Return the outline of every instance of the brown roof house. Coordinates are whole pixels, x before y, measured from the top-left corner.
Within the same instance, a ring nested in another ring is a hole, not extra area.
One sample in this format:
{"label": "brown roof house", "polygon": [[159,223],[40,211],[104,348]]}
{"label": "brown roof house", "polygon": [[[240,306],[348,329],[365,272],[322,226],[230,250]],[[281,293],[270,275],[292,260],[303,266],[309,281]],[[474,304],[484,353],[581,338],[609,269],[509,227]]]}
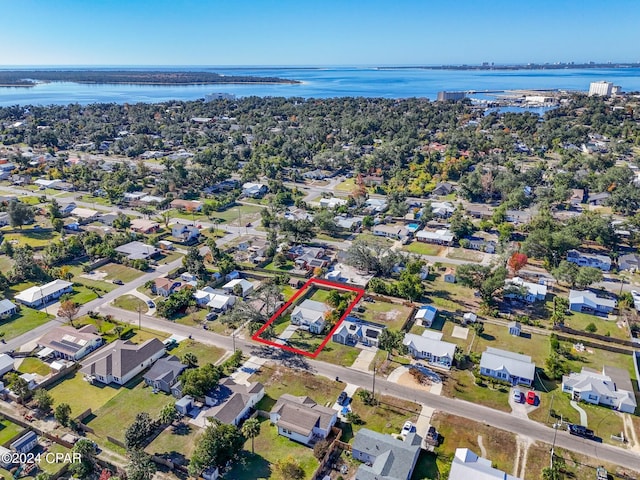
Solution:
{"label": "brown roof house", "polygon": [[270,412],[270,421],[277,426],[279,434],[297,442],[309,446],[321,439],[326,439],[337,419],[337,411],[317,404],[314,400],[306,396],[298,397],[288,394],[283,394],[278,400]]}
{"label": "brown roof house", "polygon": [[214,391],[205,396],[205,403],[210,407],[204,415],[208,418],[213,418],[225,424],[239,425],[249,412],[264,396],[265,392],[264,387],[261,383],[257,382],[252,383],[248,386],[235,383],[231,378],[224,378]]}
{"label": "brown roof house", "polygon": [[122,386],[165,354],[165,345],[156,338],[152,338],[140,344],[134,344],[128,341],[117,340],[92,356],[85,361],[80,372],[91,380],[96,380],[106,384],[115,383]]}
{"label": "brown roof house", "polygon": [[91,325],[86,325],[79,329],[69,326],[63,326],[57,327],[48,332],[38,340],[38,345],[44,348],[37,355],[41,357],[45,357],[52,355],[57,358],[62,358],[75,361],[79,360],[97,348],[102,345],[102,339],[97,333],[95,326]]}

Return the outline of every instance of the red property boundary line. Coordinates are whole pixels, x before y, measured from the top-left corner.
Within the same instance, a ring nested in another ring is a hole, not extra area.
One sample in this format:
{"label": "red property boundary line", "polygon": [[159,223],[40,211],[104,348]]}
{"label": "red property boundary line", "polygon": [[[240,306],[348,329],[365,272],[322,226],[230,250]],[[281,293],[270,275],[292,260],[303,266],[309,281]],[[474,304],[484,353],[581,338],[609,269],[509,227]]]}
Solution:
{"label": "red property boundary line", "polygon": [[[311,278],[300,288],[296,294],[271,317],[268,322],[259,329],[251,338],[256,341],[270,346],[280,348],[286,351],[314,358],[316,358],[329,341],[335,332],[354,307],[365,294],[364,289],[353,287],[347,285],[316,278]],[[286,309],[290,307],[299,296],[314,284],[344,291],[352,291],[357,293],[356,297],[349,305],[339,320],[316,350],[314,352],[310,352],[274,342],[260,337],[260,336]]]}

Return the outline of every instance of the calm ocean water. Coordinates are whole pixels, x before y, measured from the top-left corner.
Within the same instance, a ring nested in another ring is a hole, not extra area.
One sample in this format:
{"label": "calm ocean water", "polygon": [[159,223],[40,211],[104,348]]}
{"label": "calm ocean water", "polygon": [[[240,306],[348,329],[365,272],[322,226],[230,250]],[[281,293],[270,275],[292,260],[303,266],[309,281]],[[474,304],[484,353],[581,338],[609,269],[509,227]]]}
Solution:
{"label": "calm ocean water", "polygon": [[640,91],[640,69],[575,69],[553,70],[483,71],[429,70],[411,68],[395,69],[355,68],[188,68],[153,68],[153,70],[207,70],[229,75],[276,76],[282,78],[300,80],[302,84],[290,85],[223,85],[183,86],[97,85],[84,85],[64,82],[43,84],[28,88],[0,87],[0,106],[65,104],[74,103],[85,104],[97,102],[133,103],[142,102],[159,102],[173,99],[194,100],[214,92],[232,93],[238,96],[272,96],[318,98],[353,96],[395,98],[424,97],[435,99],[438,91],[451,90],[560,89],[586,91],[591,81],[606,80],[621,86],[624,91]]}

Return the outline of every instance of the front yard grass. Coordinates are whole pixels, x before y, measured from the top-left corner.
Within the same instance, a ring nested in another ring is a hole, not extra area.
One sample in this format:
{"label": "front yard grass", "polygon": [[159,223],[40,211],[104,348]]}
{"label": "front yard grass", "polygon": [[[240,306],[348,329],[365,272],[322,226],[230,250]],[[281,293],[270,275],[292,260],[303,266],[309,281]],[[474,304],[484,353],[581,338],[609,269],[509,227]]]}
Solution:
{"label": "front yard grass", "polygon": [[453,370],[443,379],[443,395],[453,398],[457,398],[484,405],[501,411],[510,412],[511,409],[508,403],[509,395],[509,387],[496,385],[495,388],[488,386],[481,387],[476,385],[472,372],[465,370]]}
{"label": "front yard grass", "polygon": [[48,315],[43,311],[32,309],[21,305],[21,309],[19,313],[7,319],[0,321],[0,332],[4,333],[4,339],[8,340],[19,336],[46,323],[55,317]]}
{"label": "front yard grass", "polygon": [[2,419],[0,422],[0,445],[3,445],[10,440],[14,438],[21,432],[25,429],[7,419]]}
{"label": "front yard grass", "polygon": [[113,280],[118,279],[125,283],[130,282],[138,278],[144,274],[142,271],[126,266],[114,263],[110,263],[99,268],[98,271],[102,271],[107,273],[105,280]]}
{"label": "front yard grass", "polygon": [[361,305],[365,308],[365,312],[356,315],[364,320],[385,325],[389,330],[400,330],[407,321],[411,313],[411,308],[398,304],[384,302],[376,300],[375,302],[362,302]]}
{"label": "front yard grass", "polygon": [[278,461],[290,457],[294,458],[304,470],[304,478],[309,479],[318,467],[319,463],[313,454],[313,449],[294,442],[285,437],[278,435],[277,427],[270,425],[268,419],[261,419],[260,433],[254,440],[255,454],[251,454],[251,440],[247,440],[245,447],[245,456],[244,461],[236,463],[226,477],[236,480],[256,480],[260,479],[289,480],[280,473],[275,466]]}
{"label": "front yard grass", "polygon": [[438,256],[444,248],[440,246],[422,242],[415,241],[411,243],[402,247],[402,250],[413,253],[421,255],[434,256]]}
{"label": "front yard grass", "polygon": [[149,454],[153,454],[161,456],[167,456],[174,460],[178,457],[182,460],[186,460],[191,457],[197,443],[197,438],[202,430],[196,426],[186,423],[182,423],[177,425],[170,425],[148,445],[145,449]]}
{"label": "front yard grass", "polygon": [[84,380],[83,374],[76,372],[75,374],[57,382],[48,389],[54,400],[54,406],[62,403],[66,403],[70,405],[72,412],[72,417],[75,417],[90,407],[94,413],[111,399],[119,393],[118,389],[101,384],[92,385],[88,382]]}
{"label": "front yard grass", "polygon": [[352,366],[361,351],[357,348],[340,344],[330,340],[321,351],[316,358],[316,360],[330,363],[347,367]]}
{"label": "front yard grass", "polygon": [[59,238],[59,234],[57,232],[48,230],[32,229],[26,229],[16,233],[8,233],[4,235],[4,240],[10,242],[15,242],[20,245],[28,245],[32,247],[44,247],[50,244],[55,239]]}
{"label": "front yard grass", "polygon": [[243,226],[248,223],[252,223],[260,219],[260,211],[264,208],[256,205],[244,205],[244,204],[229,208],[223,211],[211,214],[211,218],[220,218],[223,222],[222,226],[226,225]]}
{"label": "front yard grass", "polygon": [[[173,397],[160,393],[153,393],[152,389],[145,384],[141,374],[124,386],[116,388],[109,386],[103,387],[115,390],[117,394],[111,398],[101,407],[93,411],[94,416],[90,417],[87,423],[94,431],[96,436],[104,438],[108,435],[119,440],[123,440],[125,430],[134,420],[137,413],[146,412],[153,418],[157,418],[160,411],[165,405],[174,401]],[[101,388],[96,386],[88,385],[92,388]]]}
{"label": "front yard grass", "polygon": [[135,296],[130,294],[126,294],[116,298],[113,302],[113,306],[119,308],[130,311],[134,312],[138,312],[139,308],[143,314],[148,311],[148,307],[146,302]]}
{"label": "front yard grass", "polygon": [[70,299],[74,302],[82,305],[91,301],[99,297],[94,291],[83,285],[73,285],[73,292],[70,296]]}
{"label": "front yard grass", "polygon": [[40,375],[44,377],[51,373],[51,368],[47,364],[43,362],[39,359],[34,357],[27,357],[22,360],[18,369],[19,373],[32,373]]}
{"label": "front yard grass", "polygon": [[169,353],[178,357],[181,358],[188,352],[193,353],[198,359],[198,364],[202,366],[210,363],[215,364],[225,353],[224,349],[213,346],[206,345],[195,341],[191,339],[185,339],[176,348],[172,349]]}
{"label": "front yard grass", "polygon": [[446,256],[448,258],[466,261],[471,262],[481,262],[483,258],[483,253],[460,248],[455,248],[451,247]]}
{"label": "front yard grass", "polygon": [[593,322],[597,330],[594,333],[601,335],[608,335],[614,338],[629,340],[629,330],[627,326],[620,328],[615,321],[609,321],[601,317],[573,311],[564,318],[565,325],[573,329],[581,331],[586,331],[586,327]]}
{"label": "front yard grass", "polygon": [[486,450],[485,457],[489,459],[495,467],[506,472],[512,472],[517,451],[516,436],[509,432],[488,425],[437,411],[432,418],[431,422],[445,440],[437,449],[438,456],[437,460],[438,470],[447,469],[455,453],[456,448],[469,448],[480,456],[481,450],[477,437],[482,436],[482,443]]}
{"label": "front yard grass", "polygon": [[259,371],[250,377],[250,382],[259,381],[265,386],[265,396],[259,403],[257,408],[268,412],[282,394],[287,393],[296,396],[308,396],[320,405],[329,406],[333,405],[338,395],[344,388],[344,383],[336,382],[308,372],[299,371],[268,363],[261,367]]}

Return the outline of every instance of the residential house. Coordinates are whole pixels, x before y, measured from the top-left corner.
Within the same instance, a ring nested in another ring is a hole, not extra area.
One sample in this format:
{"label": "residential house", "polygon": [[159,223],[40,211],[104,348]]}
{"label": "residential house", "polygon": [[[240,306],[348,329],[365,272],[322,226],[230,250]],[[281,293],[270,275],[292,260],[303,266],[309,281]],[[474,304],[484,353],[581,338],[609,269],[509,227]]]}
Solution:
{"label": "residential house", "polygon": [[25,454],[30,452],[37,446],[38,442],[38,437],[36,433],[32,431],[31,430],[10,444],[10,449],[20,454]]}
{"label": "residential house", "polygon": [[141,204],[148,205],[157,205],[165,201],[166,200],[162,197],[154,196],[150,195],[146,195],[141,198],[137,201]]}
{"label": "residential house", "polygon": [[452,462],[450,471],[448,476],[449,480],[522,480],[506,473],[492,466],[492,462],[488,459],[480,457],[470,450],[466,448],[457,448]]}
{"label": "residential house", "polygon": [[426,330],[422,335],[418,335],[409,333],[405,334],[403,343],[407,348],[412,357],[425,360],[432,365],[448,369],[451,368],[454,358],[456,344],[446,342],[441,340],[442,334],[434,331]]}
{"label": "residential house", "polygon": [[83,368],[79,371],[91,380],[96,380],[105,384],[114,383],[122,386],[165,354],[165,345],[156,338],[152,338],[140,344],[134,344],[129,341],[117,340],[90,357],[83,364]]}
{"label": "residential house", "polygon": [[160,249],[161,250],[170,251],[175,249],[175,247],[172,242],[171,242],[167,240],[161,240],[157,242]]}
{"label": "residential house", "polygon": [[145,219],[139,218],[131,220],[130,229],[135,232],[145,234],[151,234],[157,232],[160,226],[159,223],[152,220]]}
{"label": "residential house", "polygon": [[455,272],[452,268],[448,268],[445,270],[444,277],[444,281],[448,283],[456,283],[456,279]]}
{"label": "residential house", "polygon": [[79,219],[80,223],[85,224],[90,223],[96,220],[99,216],[99,212],[95,210],[80,207],[76,207],[69,213],[75,218]]}
{"label": "residential house", "polygon": [[164,277],[160,277],[155,279],[152,287],[152,291],[156,294],[166,298],[176,291],[177,288],[181,286],[181,282]]}
{"label": "residential house", "polygon": [[[65,205],[61,206],[60,207],[60,212],[64,215],[68,215],[78,206],[73,202],[71,202]],[[100,215],[101,218],[104,215]]]}
{"label": "residential house", "polygon": [[373,226],[372,231],[374,235],[386,237],[386,238],[399,239],[406,237],[409,234],[405,226],[400,224],[379,224]]}
{"label": "residential house", "polygon": [[33,390],[37,388],[38,384],[39,375],[34,373],[24,373],[18,376],[25,381],[27,385],[29,390]]}
{"label": "residential house", "polygon": [[640,255],[633,253],[623,255],[618,258],[618,265],[620,270],[627,270],[633,272],[640,271]]}
{"label": "residential house", "polygon": [[370,175],[361,176],[362,182],[365,186],[379,186],[383,184],[384,183],[384,179],[382,176]]}
{"label": "residential house", "polygon": [[136,192],[126,192],[123,194],[123,198],[125,202],[134,203],[138,201],[146,195],[144,192],[140,191]]}
{"label": "residential house", "polygon": [[146,374],[143,376],[144,382],[156,391],[162,391],[170,394],[172,387],[178,382],[178,378],[187,366],[181,363],[179,358],[173,355],[169,355],[156,361]]}
{"label": "residential house", "polygon": [[73,288],[73,283],[58,279],[43,285],[30,287],[15,295],[14,299],[23,304],[29,307],[34,308],[40,307],[48,303],[61,297],[63,294],[72,292]]}
{"label": "residential house", "polygon": [[605,255],[583,253],[576,250],[569,250],[567,253],[567,261],[574,263],[582,267],[586,266],[596,268],[605,271],[610,271],[612,262],[611,258]]}
{"label": "residential house", "polygon": [[606,204],[611,196],[611,194],[607,192],[601,192],[603,193],[590,194],[588,197],[587,202],[589,205],[596,206],[601,206]]}
{"label": "residential house", "polygon": [[187,224],[178,224],[180,223],[172,225],[172,237],[176,238],[185,243],[193,242],[198,240],[200,235],[200,230],[196,226]]}
{"label": "residential house", "polygon": [[477,232],[476,234],[465,238],[460,241],[460,245],[464,248],[480,251],[492,254],[495,253],[497,246],[497,242],[494,240],[490,240],[487,235],[483,235],[484,232]]}
{"label": "residential house", "polygon": [[530,222],[532,218],[533,212],[529,211],[513,210],[505,210],[505,218],[506,222],[517,224],[524,224]]}
{"label": "residential house", "polygon": [[446,229],[440,229],[436,231],[432,231],[422,230],[417,232],[415,236],[416,240],[420,242],[427,243],[450,246],[452,245],[455,237],[452,232]]}
{"label": "residential house", "polygon": [[218,480],[220,476],[219,469],[219,468],[214,466],[210,466],[203,472],[202,473],[202,478],[205,480]]}
{"label": "residential house", "polygon": [[376,214],[381,213],[387,210],[388,206],[387,200],[374,198],[366,199],[365,206],[365,210],[372,214]]}
{"label": "residential house", "polygon": [[410,480],[421,451],[422,438],[414,432],[409,433],[403,440],[398,439],[393,436],[373,431],[362,427],[355,436],[352,447],[352,458],[364,463],[359,466],[355,476],[355,480]]}
{"label": "residential house", "polygon": [[53,188],[58,184],[62,182],[62,180],[56,179],[52,180],[44,179],[36,179],[33,183],[38,186],[42,189],[51,188]]}
{"label": "residential house", "polygon": [[347,205],[347,200],[341,198],[335,197],[330,197],[328,198],[323,198],[319,200],[320,207],[330,209],[334,209],[338,207]]}
{"label": "residential house", "polygon": [[576,207],[583,203],[585,193],[583,189],[572,189],[572,193],[570,199],[569,197],[569,202],[572,207]]}
{"label": "residential house", "polygon": [[117,212],[108,212],[110,213],[105,213],[98,216],[97,221],[107,226],[113,226],[113,222],[120,216]]}
{"label": "residential house", "polygon": [[633,414],[637,406],[634,390],[628,371],[620,368],[605,366],[601,373],[583,366],[581,373],[572,373],[563,376],[562,391],[571,395],[571,399],[575,401],[582,401],[597,405],[605,405],[620,411]]}
{"label": "residential house", "polygon": [[248,182],[242,185],[242,195],[246,197],[259,198],[265,195],[268,191],[268,187],[265,184]]}
{"label": "residential house", "polygon": [[288,394],[282,394],[270,412],[270,421],[277,426],[278,434],[305,445],[310,446],[319,440],[326,439],[337,420],[337,411],[317,404],[314,400],[306,396],[298,397]]}
{"label": "residential house", "polygon": [[463,315],[463,324],[475,323],[477,319],[477,315],[475,313],[471,312],[468,312]]}
{"label": "residential house", "polygon": [[447,182],[439,182],[431,193],[433,195],[440,196],[444,196],[448,195],[453,192],[454,188],[454,187],[451,183]]}
{"label": "residential house", "polygon": [[206,306],[215,312],[225,312],[235,305],[236,297],[233,295],[228,294],[223,290],[218,290],[207,286],[200,290],[196,290],[194,293],[194,297],[199,306]]}
{"label": "residential house", "polygon": [[170,204],[171,208],[182,210],[189,212],[201,212],[203,205],[203,203],[199,201],[186,200],[180,199],[174,199]]}
{"label": "residential house", "polygon": [[509,334],[516,337],[520,337],[521,333],[521,326],[520,322],[516,321],[511,321],[513,322],[508,323],[508,330]]}
{"label": "residential house", "polygon": [[291,315],[291,323],[298,325],[307,327],[311,333],[321,334],[325,325],[325,315],[332,309],[324,303],[312,300],[306,299],[299,305],[295,307]]}
{"label": "residential house", "polygon": [[449,202],[432,202],[430,206],[432,212],[436,217],[443,218],[447,218],[451,216],[455,211],[455,207]]}
{"label": "residential house", "polygon": [[341,324],[332,337],[333,341],[339,343],[352,346],[359,343],[364,345],[377,347],[380,335],[386,326],[369,322],[354,317],[348,316]]}
{"label": "residential house", "polygon": [[616,301],[608,298],[599,297],[593,292],[586,290],[570,290],[569,295],[569,309],[573,311],[595,314],[607,314],[612,312],[616,307]]}
{"label": "residential house", "polygon": [[4,353],[0,353],[0,377],[13,370],[14,368],[14,358],[9,355]]}
{"label": "residential house", "polygon": [[177,412],[182,415],[187,416],[192,409],[193,405],[194,398],[190,395],[186,395],[179,399],[175,403],[175,407]]}
{"label": "residential house", "polygon": [[416,311],[415,318],[417,324],[427,328],[431,327],[432,324],[437,315],[438,309],[431,305],[427,305],[421,307]]}
{"label": "residential house", "polygon": [[328,173],[319,169],[314,169],[316,170],[307,171],[302,174],[303,178],[313,180],[322,180],[326,178]]}
{"label": "residential house", "polygon": [[0,300],[0,318],[5,319],[3,318],[8,318],[17,313],[18,309],[18,306],[14,304],[14,303],[7,299],[2,299],[4,300]]}
{"label": "residential house", "polygon": [[513,385],[519,384],[531,386],[533,383],[535,372],[535,365],[531,360],[530,356],[515,353],[491,347],[487,347],[481,358],[480,365],[480,373],[487,376],[510,383]]}
{"label": "residential house", "polygon": [[333,218],[339,229],[347,231],[356,231],[362,226],[362,222],[365,217],[359,216],[344,216],[340,215]]}
{"label": "residential house", "polygon": [[115,251],[127,257],[128,259],[133,260],[142,259],[146,260],[158,254],[160,250],[148,244],[145,244],[139,241],[133,241],[115,248]]}
{"label": "residential house", "polygon": [[236,284],[240,286],[238,287],[241,291],[241,295],[243,298],[248,296],[254,289],[254,285],[250,282],[245,279],[236,278],[223,285],[222,288],[225,292],[230,293],[235,293],[236,289]]}
{"label": "residential house", "polygon": [[505,288],[506,286],[504,297],[524,300],[528,303],[533,303],[539,301],[543,301],[546,299],[547,291],[547,286],[542,284],[538,284],[525,281],[519,277],[513,277],[515,278],[505,280]]}
{"label": "residential house", "polygon": [[493,210],[491,206],[483,204],[473,203],[468,203],[465,207],[466,213],[475,218],[487,219],[491,218],[493,214]]}
{"label": "residential house", "polygon": [[226,378],[221,380],[217,388],[212,392],[205,396],[205,403],[210,407],[205,414],[205,417],[217,420],[224,424],[239,426],[243,419],[247,417],[251,409],[263,398],[265,393],[264,386],[258,382],[254,382],[248,385],[240,384],[235,383],[231,378]]}
{"label": "residential house", "polygon": [[52,355],[56,358],[62,358],[68,360],[77,361],[84,357],[102,345],[103,341],[101,336],[98,333],[94,325],[89,324],[77,329],[71,326],[59,326],[54,328],[43,335],[38,341],[38,345],[44,349],[37,356],[44,357]]}

